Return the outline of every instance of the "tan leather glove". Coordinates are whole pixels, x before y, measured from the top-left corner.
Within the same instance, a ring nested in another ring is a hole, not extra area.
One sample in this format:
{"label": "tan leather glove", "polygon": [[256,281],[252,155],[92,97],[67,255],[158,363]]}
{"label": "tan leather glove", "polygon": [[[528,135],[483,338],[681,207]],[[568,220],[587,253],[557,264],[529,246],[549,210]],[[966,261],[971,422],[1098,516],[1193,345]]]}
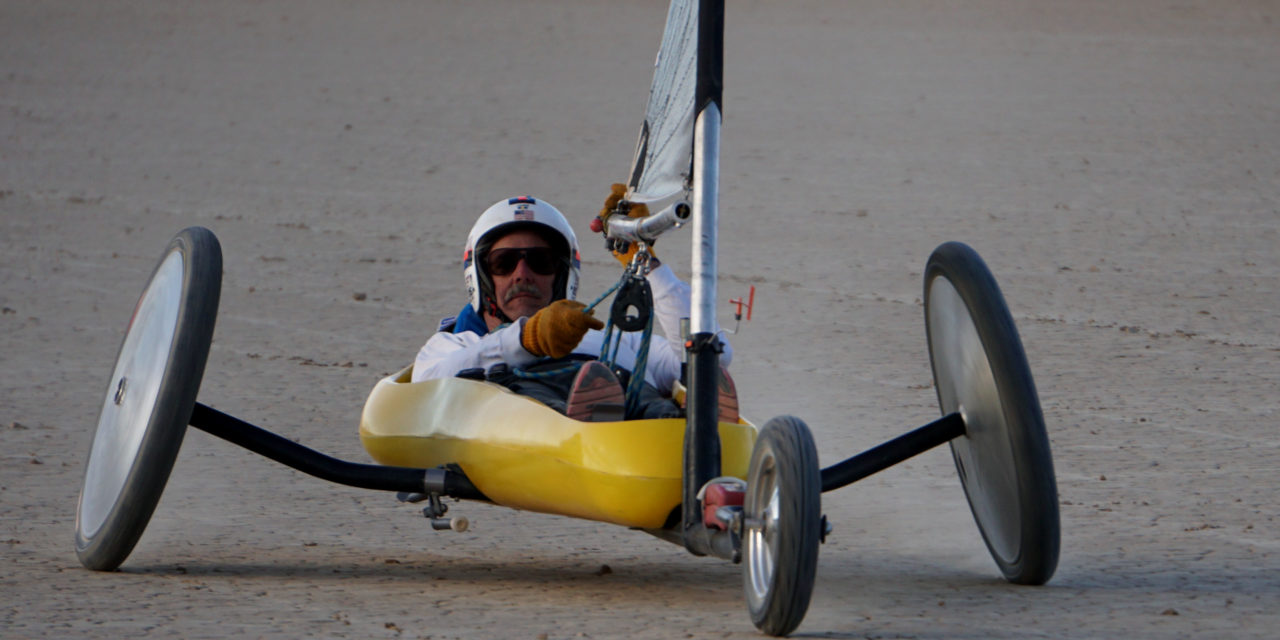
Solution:
{"label": "tan leather glove", "polygon": [[581,302],[561,299],[540,310],[527,320],[521,334],[521,345],[530,353],[536,356],[548,356],[554,358],[560,358],[568,355],[578,344],[589,329],[603,329],[604,323],[583,311],[587,305]]}
{"label": "tan leather glove", "polygon": [[[600,231],[607,231],[607,219],[626,195],[626,185],[619,183],[614,183],[601,211],[597,216],[601,223]],[[631,261],[638,249],[636,243],[628,243],[625,251],[619,251],[611,245],[610,250],[614,257],[625,267],[630,265]],[[642,218],[650,215],[647,205],[642,203],[631,204],[627,214],[629,218]],[[649,250],[650,256],[657,257],[651,244]]]}

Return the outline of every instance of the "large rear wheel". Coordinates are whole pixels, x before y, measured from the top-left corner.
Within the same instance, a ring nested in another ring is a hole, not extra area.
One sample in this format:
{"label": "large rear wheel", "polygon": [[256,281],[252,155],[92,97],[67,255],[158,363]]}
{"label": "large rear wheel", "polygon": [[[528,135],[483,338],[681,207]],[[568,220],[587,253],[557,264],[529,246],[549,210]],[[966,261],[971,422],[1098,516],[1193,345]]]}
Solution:
{"label": "large rear wheel", "polygon": [[205,228],[193,227],[180,232],[169,244],[140,298],[128,326],[106,393],[86,467],[76,518],[76,552],[84,567],[106,571],[115,570],[132,551],[157,505],[179,449],[193,409],[210,346],[219,299],[222,268],[221,248],[214,234]]}
{"label": "large rear wheel", "polygon": [[953,457],[970,507],[989,551],[1006,579],[1017,584],[1044,584],[1056,570],[1060,537],[1056,482],[1040,404],[1025,354],[1012,318],[992,274],[975,251],[963,243],[951,242],[939,246],[928,260],[924,278],[924,303],[931,362],[942,414],[959,413],[965,421],[965,435],[951,441]]}
{"label": "large rear wheel", "polygon": [[808,427],[796,417],[782,416],[770,420],[760,432],[750,461],[744,505],[744,585],[747,604],[754,624],[765,633],[776,636],[786,636],[799,625],[807,611],[814,586],[821,533],[821,481],[816,448]]}

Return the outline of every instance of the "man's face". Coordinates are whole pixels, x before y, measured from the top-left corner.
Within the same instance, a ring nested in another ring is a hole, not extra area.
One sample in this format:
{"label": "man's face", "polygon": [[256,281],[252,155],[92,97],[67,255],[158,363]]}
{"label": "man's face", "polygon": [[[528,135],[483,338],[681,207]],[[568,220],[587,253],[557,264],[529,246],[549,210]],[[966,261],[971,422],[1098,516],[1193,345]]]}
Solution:
{"label": "man's face", "polygon": [[[525,230],[519,230],[506,235],[495,242],[486,254],[486,270],[493,282],[495,299],[498,307],[510,318],[514,320],[525,316],[530,316],[551,303],[556,272],[553,268],[550,274],[538,274],[530,265],[531,259],[527,257],[519,259],[512,270],[503,276],[498,274],[502,269],[493,269],[493,258],[500,255],[499,250],[526,249],[551,249],[550,245],[537,233]],[[500,325],[501,321],[486,312],[485,320],[491,330]]]}

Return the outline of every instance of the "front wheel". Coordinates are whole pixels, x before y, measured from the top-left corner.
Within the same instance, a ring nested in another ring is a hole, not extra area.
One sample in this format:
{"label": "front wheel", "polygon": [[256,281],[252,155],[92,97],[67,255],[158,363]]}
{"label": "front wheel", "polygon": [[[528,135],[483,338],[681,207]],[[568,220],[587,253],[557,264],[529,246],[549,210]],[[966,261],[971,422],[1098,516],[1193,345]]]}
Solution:
{"label": "front wheel", "polygon": [[193,409],[210,346],[219,299],[222,267],[221,250],[216,238],[209,230],[193,226],[177,235],[168,246],[135,307],[107,389],[87,463],[76,514],[76,552],[82,564],[89,569],[108,571],[116,569],[132,551],[157,505],[180,446]]}
{"label": "front wheel", "polygon": [[761,430],[750,461],[744,505],[744,585],[747,605],[754,624],[768,635],[785,636],[798,627],[808,608],[815,581],[821,530],[821,480],[816,447],[808,427],[798,418],[784,416],[771,419]]}
{"label": "front wheel", "polygon": [[1055,571],[1059,552],[1059,517],[1055,476],[1040,404],[1023,348],[1012,318],[992,274],[975,251],[962,243],[952,242],[938,246],[927,263],[924,280],[924,307],[931,362],[942,414],[960,413],[965,423],[965,435],[951,441],[954,460],[970,507],[989,551],[1006,579],[1017,584],[1044,584]]}

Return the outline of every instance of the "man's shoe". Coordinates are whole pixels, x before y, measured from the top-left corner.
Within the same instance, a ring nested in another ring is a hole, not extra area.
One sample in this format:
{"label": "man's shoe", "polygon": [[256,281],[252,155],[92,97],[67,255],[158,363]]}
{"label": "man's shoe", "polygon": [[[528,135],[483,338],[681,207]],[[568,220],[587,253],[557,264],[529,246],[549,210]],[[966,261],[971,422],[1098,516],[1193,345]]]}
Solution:
{"label": "man's shoe", "polygon": [[[739,406],[735,385],[727,370],[721,366],[721,373],[719,377],[718,396],[718,422],[738,423],[740,419]],[[675,381],[672,392],[672,399],[679,408],[687,410],[687,390],[681,382]]]}
{"label": "man's shoe", "polygon": [[611,369],[600,361],[588,361],[582,365],[570,389],[566,406],[566,415],[574,420],[599,422],[623,420],[625,411],[625,397],[620,381]]}
{"label": "man's shoe", "polygon": [[739,409],[739,404],[735,385],[726,368],[722,367],[719,378],[718,398],[719,410],[719,422],[738,423],[740,418]]}

